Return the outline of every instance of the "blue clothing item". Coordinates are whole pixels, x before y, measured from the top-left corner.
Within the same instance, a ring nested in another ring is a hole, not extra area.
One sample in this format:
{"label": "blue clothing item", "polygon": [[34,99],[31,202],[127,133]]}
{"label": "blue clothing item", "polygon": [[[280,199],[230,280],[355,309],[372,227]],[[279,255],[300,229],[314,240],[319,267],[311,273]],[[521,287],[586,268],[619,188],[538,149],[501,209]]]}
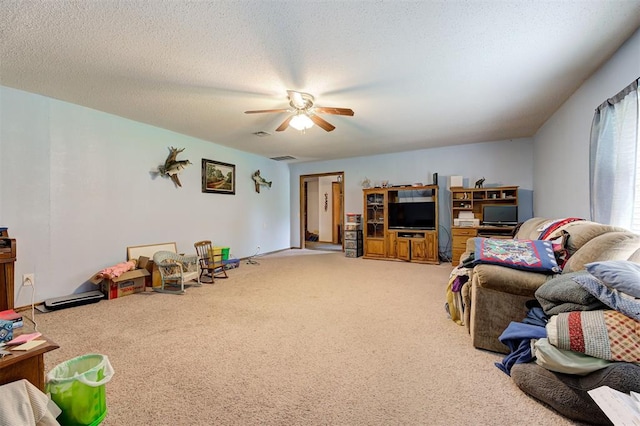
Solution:
{"label": "blue clothing item", "polygon": [[541,307],[532,307],[528,312],[526,317],[522,322],[526,324],[535,325],[545,327],[547,323],[549,318]]}
{"label": "blue clothing item", "polygon": [[531,339],[537,339],[547,337],[546,327],[542,326],[515,322],[511,322],[509,326],[505,329],[498,339],[509,348],[510,354],[505,357],[501,363],[494,363],[498,368],[510,376],[510,371],[513,366],[518,363],[524,363],[532,361],[534,358],[532,352],[530,343]]}

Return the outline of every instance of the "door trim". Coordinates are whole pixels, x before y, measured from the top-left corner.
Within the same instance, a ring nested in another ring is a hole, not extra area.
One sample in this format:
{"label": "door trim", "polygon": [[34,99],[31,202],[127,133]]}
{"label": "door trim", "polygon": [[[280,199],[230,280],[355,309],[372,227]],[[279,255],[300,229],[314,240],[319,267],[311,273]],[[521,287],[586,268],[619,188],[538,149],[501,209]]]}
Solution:
{"label": "door trim", "polygon": [[[300,175],[299,180],[299,193],[300,203],[299,207],[300,229],[300,248],[305,249],[305,225],[304,210],[306,203],[306,195],[304,189],[304,183],[307,178],[314,178],[330,176],[338,176],[342,184],[342,193],[340,198],[343,212],[344,210],[344,192],[345,176],[344,171],[340,171],[336,172],[330,172],[314,174]],[[344,229],[344,214],[342,214],[340,220],[342,225],[342,229]],[[344,237],[342,240],[342,249],[344,252]]]}

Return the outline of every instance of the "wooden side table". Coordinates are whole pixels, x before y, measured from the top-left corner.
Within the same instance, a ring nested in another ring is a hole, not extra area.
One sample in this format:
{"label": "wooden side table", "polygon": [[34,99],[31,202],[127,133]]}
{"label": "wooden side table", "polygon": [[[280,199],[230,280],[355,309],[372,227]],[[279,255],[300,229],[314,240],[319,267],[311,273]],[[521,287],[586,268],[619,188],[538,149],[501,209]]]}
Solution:
{"label": "wooden side table", "polygon": [[0,385],[25,378],[43,392],[45,391],[44,353],[59,348],[57,344],[42,335],[36,340],[45,340],[47,342],[27,351],[9,351],[13,354],[0,358]]}

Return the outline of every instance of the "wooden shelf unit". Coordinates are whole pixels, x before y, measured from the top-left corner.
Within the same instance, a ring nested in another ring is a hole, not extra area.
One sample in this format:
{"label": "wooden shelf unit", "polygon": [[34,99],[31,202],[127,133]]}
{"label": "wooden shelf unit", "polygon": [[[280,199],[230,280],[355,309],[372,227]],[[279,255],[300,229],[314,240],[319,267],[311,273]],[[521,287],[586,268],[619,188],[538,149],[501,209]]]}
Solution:
{"label": "wooden shelf unit", "polygon": [[[364,189],[364,212],[363,219],[364,257],[371,259],[402,260],[420,263],[439,264],[438,233],[438,185],[427,185],[425,186],[408,186],[384,188],[372,188]],[[398,229],[389,229],[389,203],[399,203],[409,193],[412,197],[415,193],[420,200],[428,200],[435,203],[435,222],[434,227],[424,228]]]}
{"label": "wooden shelf unit", "polygon": [[[467,239],[479,236],[498,238],[510,238],[514,227],[508,226],[495,227],[491,226],[482,226],[483,218],[483,206],[488,205],[518,205],[518,186],[503,186],[505,187],[481,188],[472,188],[454,187],[450,188],[451,196],[451,222],[452,245],[452,264],[457,265],[461,256],[466,249],[466,243]],[[479,220],[480,226],[455,226],[454,219],[458,218],[460,212],[471,211],[475,218]]]}
{"label": "wooden shelf unit", "polygon": [[8,232],[7,228],[0,228],[0,311],[14,308],[14,289],[15,275],[16,249],[16,240],[8,237]]}

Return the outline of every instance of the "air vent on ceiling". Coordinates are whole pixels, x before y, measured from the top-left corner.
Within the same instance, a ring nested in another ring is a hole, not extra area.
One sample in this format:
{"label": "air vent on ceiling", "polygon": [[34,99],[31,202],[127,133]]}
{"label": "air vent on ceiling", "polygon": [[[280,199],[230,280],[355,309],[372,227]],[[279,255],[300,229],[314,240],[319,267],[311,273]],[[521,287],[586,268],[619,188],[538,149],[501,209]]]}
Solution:
{"label": "air vent on ceiling", "polygon": [[287,156],[271,157],[272,160],[279,161],[295,160],[296,158],[291,156],[285,155]]}
{"label": "air vent on ceiling", "polygon": [[263,131],[260,131],[252,133],[257,136],[262,137],[270,136],[271,134],[267,132]]}

